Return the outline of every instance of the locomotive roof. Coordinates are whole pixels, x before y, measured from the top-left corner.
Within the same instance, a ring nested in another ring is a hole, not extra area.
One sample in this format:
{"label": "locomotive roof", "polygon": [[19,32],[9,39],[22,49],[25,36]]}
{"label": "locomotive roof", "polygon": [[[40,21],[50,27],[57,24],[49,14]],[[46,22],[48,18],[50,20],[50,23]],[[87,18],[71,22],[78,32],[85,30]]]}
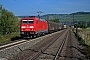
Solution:
{"label": "locomotive roof", "polygon": [[40,19],[36,16],[28,16],[30,17],[25,17],[21,19],[25,19],[32,18],[30,19],[36,18],[37,20],[46,21],[45,19]]}

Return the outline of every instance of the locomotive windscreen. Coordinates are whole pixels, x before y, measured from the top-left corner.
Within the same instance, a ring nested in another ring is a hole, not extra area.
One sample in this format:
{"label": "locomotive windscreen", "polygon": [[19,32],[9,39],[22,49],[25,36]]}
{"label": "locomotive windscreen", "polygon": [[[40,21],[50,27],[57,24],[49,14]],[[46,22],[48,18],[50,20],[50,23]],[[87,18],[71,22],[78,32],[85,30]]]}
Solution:
{"label": "locomotive windscreen", "polygon": [[22,24],[33,24],[34,22],[34,20],[22,20]]}

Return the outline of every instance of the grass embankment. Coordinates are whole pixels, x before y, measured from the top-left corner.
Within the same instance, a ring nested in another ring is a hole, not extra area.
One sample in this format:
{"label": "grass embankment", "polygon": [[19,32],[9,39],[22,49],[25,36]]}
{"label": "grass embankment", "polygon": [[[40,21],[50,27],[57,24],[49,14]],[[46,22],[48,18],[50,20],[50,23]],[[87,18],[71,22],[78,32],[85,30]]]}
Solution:
{"label": "grass embankment", "polygon": [[85,28],[87,29],[82,29],[78,30],[78,34],[75,33],[75,35],[77,38],[79,42],[79,44],[83,46],[85,48],[82,49],[84,52],[86,56],[86,58],[90,59],[90,28]]}
{"label": "grass embankment", "polygon": [[0,35],[0,44],[4,44],[10,42],[12,38],[14,38],[18,36],[19,38],[19,32],[17,32],[13,33],[4,35]]}
{"label": "grass embankment", "polygon": [[90,28],[85,28],[87,29],[82,29],[78,30],[78,35],[84,40],[86,45],[90,45]]}

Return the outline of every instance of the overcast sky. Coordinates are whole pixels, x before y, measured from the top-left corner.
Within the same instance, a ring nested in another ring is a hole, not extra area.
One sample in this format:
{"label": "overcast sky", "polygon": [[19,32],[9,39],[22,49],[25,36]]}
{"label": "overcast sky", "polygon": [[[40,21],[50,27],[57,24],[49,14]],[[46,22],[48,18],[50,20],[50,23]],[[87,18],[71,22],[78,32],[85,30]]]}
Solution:
{"label": "overcast sky", "polygon": [[16,15],[37,15],[38,10],[39,11],[42,11],[43,12],[42,15],[47,14],[64,14],[62,13],[67,14],[68,13],[69,14],[74,12],[83,11],[90,11],[90,0],[0,0],[0,4],[1,4],[4,6],[2,7],[10,11],[11,11]]}

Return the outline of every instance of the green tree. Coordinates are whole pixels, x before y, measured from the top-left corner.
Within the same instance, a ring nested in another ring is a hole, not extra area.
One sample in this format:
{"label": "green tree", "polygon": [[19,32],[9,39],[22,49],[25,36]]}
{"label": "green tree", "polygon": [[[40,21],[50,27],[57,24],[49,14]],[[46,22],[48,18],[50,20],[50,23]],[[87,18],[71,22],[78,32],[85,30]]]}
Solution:
{"label": "green tree", "polygon": [[18,18],[14,16],[15,15],[11,12],[10,12],[7,10],[3,8],[1,13],[2,13],[1,17],[0,18],[0,34],[4,34],[2,35],[7,34],[9,34],[18,30],[19,29],[18,22]]}
{"label": "green tree", "polygon": [[86,22],[80,22],[74,25],[76,28],[76,26],[80,28],[86,28],[87,26],[86,27]]}
{"label": "green tree", "polygon": [[1,16],[2,12],[1,14],[2,10],[2,5],[0,3],[0,18]]}
{"label": "green tree", "polygon": [[50,21],[58,23],[60,22],[60,19],[54,19]]}
{"label": "green tree", "polygon": [[86,28],[86,23],[84,22],[80,22],[79,26],[80,24],[80,28]]}

